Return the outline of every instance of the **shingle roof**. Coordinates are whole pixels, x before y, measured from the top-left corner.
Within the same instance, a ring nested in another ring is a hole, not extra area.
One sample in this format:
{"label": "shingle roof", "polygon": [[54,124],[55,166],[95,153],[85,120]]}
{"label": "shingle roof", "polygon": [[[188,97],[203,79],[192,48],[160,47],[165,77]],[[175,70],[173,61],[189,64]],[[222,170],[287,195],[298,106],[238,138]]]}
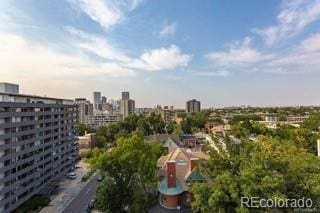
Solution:
{"label": "shingle roof", "polygon": [[169,161],[175,161],[176,163],[176,177],[179,182],[181,185],[184,191],[188,191],[189,188],[186,182],[186,178],[190,175],[191,171],[190,170],[190,162],[191,158],[208,159],[208,155],[202,152],[198,152],[186,151],[186,150],[182,148],[178,148],[173,151],[168,154],[168,155],[160,157],[157,163],[158,168],[160,168],[160,173],[164,175],[166,175],[167,163]]}

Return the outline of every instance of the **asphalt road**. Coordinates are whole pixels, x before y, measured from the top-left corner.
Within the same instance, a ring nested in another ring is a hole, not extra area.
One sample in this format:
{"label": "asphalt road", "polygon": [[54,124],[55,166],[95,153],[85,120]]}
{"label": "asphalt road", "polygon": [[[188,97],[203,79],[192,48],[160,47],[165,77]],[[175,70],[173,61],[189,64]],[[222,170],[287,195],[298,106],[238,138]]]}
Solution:
{"label": "asphalt road", "polygon": [[98,175],[95,175],[85,187],[72,201],[64,210],[63,213],[81,213],[85,212],[85,210],[91,199],[93,199],[96,195],[96,191],[100,182],[97,181]]}

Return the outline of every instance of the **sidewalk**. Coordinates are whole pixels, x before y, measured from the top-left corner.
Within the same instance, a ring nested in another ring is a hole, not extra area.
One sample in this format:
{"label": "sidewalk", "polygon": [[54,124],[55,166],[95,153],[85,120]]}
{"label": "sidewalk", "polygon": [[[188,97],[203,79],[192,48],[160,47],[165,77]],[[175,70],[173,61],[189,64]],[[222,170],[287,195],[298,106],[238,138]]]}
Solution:
{"label": "sidewalk", "polygon": [[81,161],[76,165],[81,167],[82,168],[78,168],[73,171],[77,174],[77,178],[73,180],[68,179],[66,178],[62,180],[59,184],[58,188],[59,194],[51,201],[49,205],[41,210],[40,213],[62,213],[62,212],[69,204],[75,196],[79,194],[82,189],[88,184],[89,180],[85,181],[87,182],[82,182],[81,179],[85,174],[89,171],[88,164],[85,163]]}

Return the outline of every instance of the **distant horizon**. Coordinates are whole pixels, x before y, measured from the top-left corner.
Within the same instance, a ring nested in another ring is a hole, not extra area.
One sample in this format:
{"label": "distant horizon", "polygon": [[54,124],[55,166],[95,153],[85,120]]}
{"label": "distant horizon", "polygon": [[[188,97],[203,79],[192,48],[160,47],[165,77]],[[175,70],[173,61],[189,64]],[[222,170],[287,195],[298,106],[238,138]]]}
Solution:
{"label": "distant horizon", "polygon": [[[185,106],[186,102],[190,100],[195,99],[201,102],[201,109],[219,108],[244,107],[256,108],[281,107],[315,107],[320,106],[320,105],[304,104],[282,105],[263,105],[253,104],[255,105],[250,104],[228,105],[214,105],[216,106],[208,105],[203,105],[203,101],[199,99],[195,98],[190,98],[185,100],[183,104],[185,104],[182,106],[183,105],[178,106],[168,103],[156,103],[153,105],[141,105],[132,95],[130,91],[125,91],[130,93],[130,99],[132,99],[136,101],[136,108],[153,108],[157,106],[157,105],[166,106],[174,106],[174,109],[185,109]],[[124,91],[119,91],[119,97],[115,97],[111,98],[107,96],[102,92],[98,90],[90,92],[92,93],[92,97],[79,96],[75,97],[70,97],[70,95],[60,96],[54,96],[49,94],[49,95],[45,93],[43,94],[37,94],[31,93],[25,90],[23,90],[23,88],[20,84],[16,82],[12,82],[2,81],[3,82],[9,83],[18,84],[20,88],[20,94],[23,95],[29,95],[42,97],[55,98],[61,99],[74,100],[80,98],[84,98],[92,103],[93,103],[93,92],[101,92],[101,96],[106,96],[107,100],[107,101],[111,99],[115,100],[120,100],[121,98],[121,92],[123,92]]]}
{"label": "distant horizon", "polygon": [[64,98],[77,97],[85,97],[91,100],[93,91],[99,91],[108,98],[120,97],[121,91],[130,91],[131,97],[136,100],[137,106],[173,105],[182,108],[186,100],[194,98],[201,101],[203,107],[239,106],[243,105],[272,106],[319,105],[320,101],[320,4],[320,0],[300,1],[285,0],[251,1],[245,0],[241,1],[207,0],[200,1],[166,0],[157,1],[143,0],[63,0],[59,1],[13,0],[0,2],[0,70],[1,80],[20,84],[23,92]]}

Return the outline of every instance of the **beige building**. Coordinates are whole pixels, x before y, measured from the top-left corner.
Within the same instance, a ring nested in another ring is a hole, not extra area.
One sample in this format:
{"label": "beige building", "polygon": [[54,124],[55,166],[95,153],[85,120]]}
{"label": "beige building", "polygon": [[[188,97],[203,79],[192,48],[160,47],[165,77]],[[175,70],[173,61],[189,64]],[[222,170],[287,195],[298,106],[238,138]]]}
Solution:
{"label": "beige building", "polygon": [[80,136],[78,137],[79,151],[79,155],[82,157],[91,150],[97,145],[96,142],[96,133],[91,133],[87,134],[83,135],[85,136]]}
{"label": "beige building", "polygon": [[135,101],[131,99],[124,99],[120,101],[120,113],[123,117],[124,118],[128,117],[129,115],[134,114],[135,110]]}
{"label": "beige building", "polygon": [[87,120],[86,124],[92,128],[96,128],[104,126],[107,126],[113,123],[116,123],[120,121],[121,119],[121,115],[117,114],[111,114],[99,113],[101,114],[96,114],[88,116],[87,115],[86,122]]}
{"label": "beige building", "polygon": [[152,110],[150,110],[149,115],[152,113],[155,113],[161,115],[162,118],[165,122],[167,124],[175,121],[175,114],[176,114],[174,110],[174,107],[172,106],[168,107],[170,106],[164,106],[163,108],[159,105],[158,105]]}

